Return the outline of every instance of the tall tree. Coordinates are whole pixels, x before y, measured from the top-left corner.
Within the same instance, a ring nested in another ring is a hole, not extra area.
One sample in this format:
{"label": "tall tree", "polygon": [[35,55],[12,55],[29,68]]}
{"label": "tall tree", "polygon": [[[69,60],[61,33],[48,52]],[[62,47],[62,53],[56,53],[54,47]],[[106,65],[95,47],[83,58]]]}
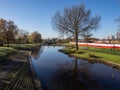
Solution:
{"label": "tall tree", "polygon": [[8,47],[9,47],[10,40],[11,42],[14,38],[15,39],[16,34],[17,36],[18,31],[17,27],[14,23],[13,21],[7,21],[3,19],[0,19],[0,30],[1,36],[4,42],[6,42]]}
{"label": "tall tree", "polygon": [[72,34],[74,36],[75,40],[76,44],[75,42],[76,49],[77,51],[78,47],[78,36],[83,32],[85,32],[89,30],[96,30],[99,26],[99,22],[100,24],[101,17],[96,15],[97,16],[91,17],[91,12],[90,10],[86,10],[84,4],[82,4],[78,6],[74,6],[63,9],[65,10],[61,13],[62,12],[57,12],[53,18],[52,19],[53,28],[57,30],[61,33],[70,34],[70,35]]}
{"label": "tall tree", "polygon": [[28,43],[29,42],[28,35],[29,37],[29,32],[28,32],[25,30],[19,30],[17,37],[17,42],[20,43]]}
{"label": "tall tree", "polygon": [[36,31],[34,31],[34,32],[30,34],[29,39],[32,43],[40,43],[41,39],[41,34],[40,34]]}

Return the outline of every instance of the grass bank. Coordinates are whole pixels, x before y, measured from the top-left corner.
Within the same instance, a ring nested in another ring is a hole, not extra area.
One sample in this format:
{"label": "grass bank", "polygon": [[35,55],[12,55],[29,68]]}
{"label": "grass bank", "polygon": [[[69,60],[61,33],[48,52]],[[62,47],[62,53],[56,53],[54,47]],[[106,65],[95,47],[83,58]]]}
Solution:
{"label": "grass bank", "polygon": [[18,50],[32,50],[34,46],[35,47],[38,45],[34,44],[10,44],[10,47],[8,47],[5,45],[0,47],[0,61],[7,58],[8,57],[12,54],[13,54]]}
{"label": "grass bank", "polygon": [[114,67],[114,65],[118,66],[116,65],[120,66],[120,58],[119,54],[120,56],[120,51],[119,50],[115,51],[112,51],[109,49],[96,48],[92,47],[87,48],[85,47],[79,47],[79,50],[75,50],[70,44],[67,44],[67,47],[61,50],[59,51],[61,51],[72,56],[73,56],[84,59],[95,62],[98,62],[99,61],[106,64],[113,64]]}
{"label": "grass bank", "polygon": [[35,47],[39,45],[41,44],[10,44],[10,48],[11,47],[18,50],[32,50],[34,46]]}
{"label": "grass bank", "polygon": [[7,58],[8,56],[16,52],[17,50],[15,48],[9,47],[0,47],[0,58],[3,59]]}

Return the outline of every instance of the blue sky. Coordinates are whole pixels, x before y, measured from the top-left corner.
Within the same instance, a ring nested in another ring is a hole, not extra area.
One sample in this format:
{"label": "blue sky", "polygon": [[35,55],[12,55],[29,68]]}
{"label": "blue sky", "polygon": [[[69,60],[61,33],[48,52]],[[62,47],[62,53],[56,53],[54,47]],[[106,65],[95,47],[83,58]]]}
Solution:
{"label": "blue sky", "polygon": [[105,38],[109,35],[111,34],[115,34],[117,30],[117,25],[114,21],[119,15],[120,17],[120,0],[0,0],[0,18],[3,18],[7,20],[13,20],[17,26],[21,29],[24,29],[30,32],[37,31],[42,34],[43,38],[53,37],[57,37],[59,36],[58,33],[53,30],[51,22],[52,18],[57,11],[63,11],[64,8],[67,7],[74,5],[79,5],[82,3],[84,3],[86,7],[86,9],[91,9],[92,13],[92,15],[98,14],[99,15],[102,17],[101,25],[100,29],[99,29],[94,33],[94,37],[99,38]]}

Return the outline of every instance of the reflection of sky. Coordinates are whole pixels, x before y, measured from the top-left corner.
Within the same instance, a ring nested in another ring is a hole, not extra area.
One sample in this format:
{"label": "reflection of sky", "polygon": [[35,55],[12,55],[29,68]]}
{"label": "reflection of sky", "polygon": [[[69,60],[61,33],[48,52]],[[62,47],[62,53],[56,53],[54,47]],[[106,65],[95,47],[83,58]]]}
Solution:
{"label": "reflection of sky", "polygon": [[92,71],[95,73],[97,78],[95,79],[100,82],[97,83],[102,83],[101,86],[102,87],[104,87],[103,90],[105,90],[105,88],[104,86],[108,87],[106,89],[111,90],[119,90],[120,88],[119,84],[120,82],[120,71],[112,68],[112,67],[107,66],[102,64],[102,68],[101,65],[101,64],[94,63],[96,64],[94,65],[93,66]]}
{"label": "reflection of sky", "polygon": [[[34,60],[34,58],[31,59],[33,59],[32,61],[36,71],[40,79],[43,84],[44,87],[49,87],[49,83],[52,82],[51,79],[56,73],[59,73],[59,70],[64,68],[70,67],[71,64],[73,69],[74,67],[74,65],[75,59],[70,57],[69,56],[57,51],[57,50],[63,48],[61,47],[52,47],[48,46],[50,47],[45,46],[43,50],[43,51],[38,59]],[[113,90],[113,88],[116,88],[114,89],[118,90],[118,88],[120,88],[119,84],[120,82],[120,71],[117,70],[105,65],[97,63],[92,64],[86,61],[80,60],[77,61],[78,66],[78,70],[80,69],[84,71],[80,72],[84,74],[83,75],[86,73],[90,74],[90,76],[94,75],[93,76],[97,82],[98,86],[99,86],[104,89],[101,90],[107,90],[105,89],[109,88],[109,90]],[[65,73],[67,69],[64,69]],[[68,63],[66,64],[66,61]],[[67,65],[68,65],[69,66],[65,66]],[[61,67],[62,66],[64,67]],[[113,86],[114,84],[114,87]]]}

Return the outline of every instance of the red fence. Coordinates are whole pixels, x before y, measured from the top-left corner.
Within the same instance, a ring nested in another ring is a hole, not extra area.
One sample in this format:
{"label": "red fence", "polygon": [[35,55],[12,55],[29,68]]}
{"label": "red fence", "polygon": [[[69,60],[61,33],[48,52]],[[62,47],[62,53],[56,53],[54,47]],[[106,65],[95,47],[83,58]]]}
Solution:
{"label": "red fence", "polygon": [[[104,44],[92,43],[78,43],[79,46],[89,46],[101,48],[113,48],[120,49],[120,44]],[[71,44],[75,44],[75,42],[71,42]]]}

